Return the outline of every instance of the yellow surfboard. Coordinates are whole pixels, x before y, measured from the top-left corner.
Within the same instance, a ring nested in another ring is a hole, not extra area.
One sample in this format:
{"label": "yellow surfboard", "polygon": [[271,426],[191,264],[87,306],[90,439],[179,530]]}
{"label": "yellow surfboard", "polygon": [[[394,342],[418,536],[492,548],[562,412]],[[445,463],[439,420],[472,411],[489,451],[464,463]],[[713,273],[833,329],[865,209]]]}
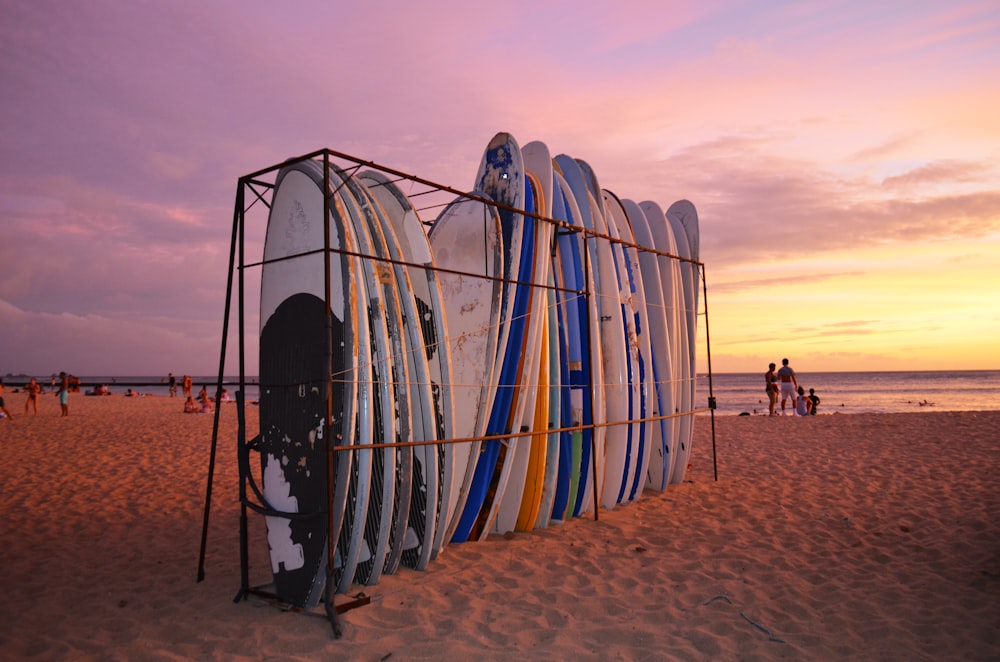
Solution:
{"label": "yellow surfboard", "polygon": [[542,323],[541,334],[541,351],[538,369],[538,384],[532,428],[535,434],[530,437],[530,454],[522,499],[515,528],[520,531],[529,531],[533,529],[537,518],[545,481],[548,437],[550,367],[549,366],[549,333],[548,316],[544,315]]}

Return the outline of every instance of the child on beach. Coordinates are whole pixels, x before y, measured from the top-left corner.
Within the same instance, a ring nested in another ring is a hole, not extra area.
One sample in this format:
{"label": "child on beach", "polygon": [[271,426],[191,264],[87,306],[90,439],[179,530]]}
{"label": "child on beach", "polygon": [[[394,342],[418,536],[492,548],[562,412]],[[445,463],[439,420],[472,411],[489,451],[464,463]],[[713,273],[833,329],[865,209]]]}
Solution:
{"label": "child on beach", "polygon": [[186,399],[184,405],[184,413],[200,413],[200,406],[194,401],[193,396],[188,395]]}
{"label": "child on beach", "polygon": [[809,392],[808,400],[809,399],[811,403],[810,415],[816,415],[818,405],[820,402],[819,396],[815,395],[815,389],[810,387]]}

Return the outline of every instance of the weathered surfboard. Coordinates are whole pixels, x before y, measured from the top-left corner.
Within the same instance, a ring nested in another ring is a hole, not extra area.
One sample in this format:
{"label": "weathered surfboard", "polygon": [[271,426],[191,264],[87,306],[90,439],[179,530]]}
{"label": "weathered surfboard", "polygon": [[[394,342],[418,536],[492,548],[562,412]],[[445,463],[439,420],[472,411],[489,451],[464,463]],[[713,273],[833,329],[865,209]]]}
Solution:
{"label": "weathered surfboard", "polygon": [[455,478],[448,496],[448,517],[444,528],[446,538],[451,539],[458,524],[474,479],[481,438],[485,434],[496,390],[495,373],[501,315],[503,268],[502,239],[500,220],[496,208],[472,199],[459,197],[445,208],[431,227],[429,235],[436,266],[441,270],[438,275],[448,327],[447,331],[452,372],[451,390],[454,413],[454,438],[473,440],[451,445]]}
{"label": "weathered surfboard", "polygon": [[[296,162],[283,167],[276,179],[264,247],[260,308],[260,411],[262,486],[266,505],[278,512],[264,517],[277,597],[295,606],[309,608],[317,605],[327,587],[329,535],[338,536],[343,525],[352,461],[349,452],[336,455],[335,497],[331,505],[329,493],[328,444],[340,446],[353,443],[357,424],[357,377],[365,371],[357,362],[359,342],[367,342],[367,336],[359,337],[359,324],[367,325],[363,312],[365,297],[355,286],[358,260],[324,250],[324,230],[329,227],[330,249],[351,250],[354,245],[341,212],[333,205],[324,216],[324,175],[312,162]],[[329,263],[330,300],[326,301],[326,259]]]}

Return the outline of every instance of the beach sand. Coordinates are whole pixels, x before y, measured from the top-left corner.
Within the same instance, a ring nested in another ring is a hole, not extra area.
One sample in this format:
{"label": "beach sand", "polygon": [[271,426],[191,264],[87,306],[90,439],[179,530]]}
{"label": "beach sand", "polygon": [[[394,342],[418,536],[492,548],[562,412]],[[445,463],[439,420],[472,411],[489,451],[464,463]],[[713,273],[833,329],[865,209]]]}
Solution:
{"label": "beach sand", "polygon": [[[54,396],[43,395],[38,416],[21,416],[19,395],[9,394],[13,421],[0,420],[2,467],[0,655],[4,659],[344,659],[659,660],[663,659],[794,660],[858,659],[875,660],[1000,659],[1000,412],[828,415],[809,418],[716,417],[719,482],[714,481],[710,418],[699,415],[689,480],[662,493],[646,492],[638,502],[543,530],[447,547],[425,573],[404,569],[373,587],[355,587],[373,600],[340,616],[343,638],[334,641],[325,619],[279,610],[256,598],[233,603],[240,584],[238,473],[235,455],[236,406],[223,404],[204,582],[196,581],[213,416],[181,414],[182,399],[73,396],[70,417],[61,419]],[[267,584],[270,576],[262,517],[250,514],[250,584]],[[248,423],[255,430],[258,412],[248,406]]]}

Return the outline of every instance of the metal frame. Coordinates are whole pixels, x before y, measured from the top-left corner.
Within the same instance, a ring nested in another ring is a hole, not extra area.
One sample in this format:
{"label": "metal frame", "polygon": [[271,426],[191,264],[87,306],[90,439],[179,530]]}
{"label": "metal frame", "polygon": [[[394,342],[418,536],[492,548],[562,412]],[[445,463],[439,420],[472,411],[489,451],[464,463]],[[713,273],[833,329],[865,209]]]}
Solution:
{"label": "metal frame", "polygon": [[[280,604],[276,596],[265,587],[251,587],[249,581],[248,510],[267,515],[292,517],[296,515],[278,511],[267,504],[254,479],[249,454],[258,448],[259,436],[247,441],[244,394],[247,384],[245,370],[245,273],[247,269],[263,267],[264,260],[246,263],[245,247],[247,215],[258,203],[270,208],[277,172],[288,163],[322,158],[324,169],[325,190],[329,191],[331,158],[349,165],[343,169],[352,175],[361,168],[376,170],[395,178],[395,182],[408,182],[412,190],[406,194],[412,199],[429,199],[429,203],[416,211],[423,212],[444,206],[455,196],[462,196],[554,224],[558,233],[583,233],[590,239],[609,241],[693,264],[701,275],[703,289],[709,394],[708,407],[633,420],[629,422],[648,422],[709,412],[711,419],[714,475],[717,482],[715,415],[708,322],[707,286],[704,263],[666,253],[494,202],[489,199],[334,150],[322,149],[239,177],[235,199],[216,396],[221,397],[235,284],[237,310],[238,369],[239,375],[236,402],[238,421],[237,446],[240,480],[240,588],[233,601],[240,602],[253,593],[284,609],[323,616],[317,613]],[[205,561],[219,431],[220,408],[215,407],[197,578],[198,583],[205,579]],[[324,611],[336,638],[341,637],[336,614],[371,602],[364,594],[345,604],[334,605],[332,585],[335,544],[328,544],[327,575]],[[330,248],[329,223],[324,223],[324,267],[326,274],[325,304],[330,315],[330,255],[335,252],[395,264],[425,268],[429,267]],[[513,433],[482,438],[371,444],[373,448],[510,439],[535,433]],[[338,450],[351,450],[327,445],[327,491],[332,503]],[[599,496],[596,486],[596,442],[592,439],[592,461],[591,479],[594,483],[594,520],[599,518]],[[574,290],[530,283],[521,283],[535,287],[554,289],[586,297],[594,296],[589,290]],[[549,432],[573,431],[621,424],[617,422],[556,429]],[[327,389],[327,422],[332,421],[331,389]],[[328,535],[335,530],[334,513],[328,515]],[[329,218],[330,198],[324,197],[324,217]],[[590,270],[589,251],[584,251],[585,274]],[[476,277],[484,277],[435,267],[438,271]]]}

